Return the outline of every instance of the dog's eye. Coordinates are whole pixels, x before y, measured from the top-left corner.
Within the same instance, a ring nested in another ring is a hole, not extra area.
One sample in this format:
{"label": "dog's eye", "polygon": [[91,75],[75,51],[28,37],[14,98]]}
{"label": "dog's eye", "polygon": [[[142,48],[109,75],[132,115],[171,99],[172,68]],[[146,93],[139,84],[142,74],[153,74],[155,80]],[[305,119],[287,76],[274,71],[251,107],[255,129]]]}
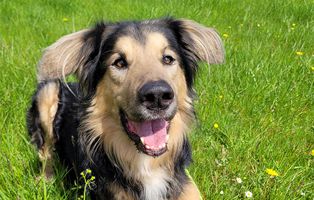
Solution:
{"label": "dog's eye", "polygon": [[114,64],[111,64],[119,69],[123,69],[128,67],[128,63],[127,62],[124,58],[121,57],[117,59],[112,63]]}
{"label": "dog's eye", "polygon": [[162,62],[167,65],[172,65],[173,64],[175,60],[172,56],[168,55],[164,55],[162,59]]}

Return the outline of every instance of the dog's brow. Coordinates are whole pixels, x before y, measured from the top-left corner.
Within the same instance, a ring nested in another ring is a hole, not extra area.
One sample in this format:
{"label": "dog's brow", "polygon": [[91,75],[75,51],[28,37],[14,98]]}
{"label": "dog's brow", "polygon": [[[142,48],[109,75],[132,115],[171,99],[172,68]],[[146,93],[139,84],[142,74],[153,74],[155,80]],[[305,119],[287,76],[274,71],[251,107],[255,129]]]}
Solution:
{"label": "dog's brow", "polygon": [[168,49],[172,51],[173,51],[173,48],[169,45],[167,45],[167,46],[163,48],[163,52],[167,50]]}
{"label": "dog's brow", "polygon": [[166,50],[171,50],[169,51],[175,52],[175,49],[170,45],[168,45],[162,49],[162,53],[164,54]]}

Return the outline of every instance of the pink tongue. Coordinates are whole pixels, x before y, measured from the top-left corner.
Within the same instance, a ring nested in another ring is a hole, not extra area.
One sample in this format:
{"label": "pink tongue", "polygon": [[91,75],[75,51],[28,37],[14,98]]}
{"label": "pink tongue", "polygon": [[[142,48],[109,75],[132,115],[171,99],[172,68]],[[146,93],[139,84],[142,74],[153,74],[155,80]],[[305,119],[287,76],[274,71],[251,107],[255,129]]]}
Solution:
{"label": "pink tongue", "polygon": [[140,123],[134,122],[129,121],[129,129],[134,133],[140,137],[144,139],[144,145],[147,145],[151,147],[157,148],[165,144],[166,142],[167,130],[168,122],[162,119],[158,119],[156,120],[148,121]]}

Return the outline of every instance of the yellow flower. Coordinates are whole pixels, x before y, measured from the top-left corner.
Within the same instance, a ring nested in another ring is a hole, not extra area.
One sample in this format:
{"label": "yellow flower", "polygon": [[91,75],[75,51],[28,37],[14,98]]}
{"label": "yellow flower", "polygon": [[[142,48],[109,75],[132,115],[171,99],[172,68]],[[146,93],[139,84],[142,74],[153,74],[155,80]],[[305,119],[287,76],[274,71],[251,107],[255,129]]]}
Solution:
{"label": "yellow flower", "polygon": [[297,50],[296,55],[300,56],[304,55],[304,52],[300,51],[298,51]]}
{"label": "yellow flower", "polygon": [[[311,155],[314,156],[314,148],[311,152]],[[314,71],[314,67],[312,67],[313,72]]]}
{"label": "yellow flower", "polygon": [[65,17],[61,20],[64,22],[68,22],[69,20],[69,19]]}
{"label": "yellow flower", "polygon": [[91,170],[90,169],[86,169],[86,173],[89,174],[91,173]]}
{"label": "yellow flower", "polygon": [[219,95],[219,99],[223,99],[223,95]]}
{"label": "yellow flower", "polygon": [[[311,70],[314,71],[314,66],[313,67],[312,65]],[[313,152],[313,151],[312,150],[312,152]]]}
{"label": "yellow flower", "polygon": [[225,33],[224,32],[223,37],[228,38],[229,36],[229,35]]}
{"label": "yellow flower", "polygon": [[273,177],[278,176],[279,176],[278,172],[275,171],[275,170],[267,168],[265,171],[266,173]]}
{"label": "yellow flower", "polygon": [[214,128],[216,129],[220,128],[219,127],[218,123],[214,123]]}

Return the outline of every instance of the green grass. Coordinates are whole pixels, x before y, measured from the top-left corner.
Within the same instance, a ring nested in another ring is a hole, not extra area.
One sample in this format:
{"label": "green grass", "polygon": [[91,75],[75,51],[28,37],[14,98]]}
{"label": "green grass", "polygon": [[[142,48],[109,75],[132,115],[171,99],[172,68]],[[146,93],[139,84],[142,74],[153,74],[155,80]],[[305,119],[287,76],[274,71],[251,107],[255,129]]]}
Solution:
{"label": "green grass", "polygon": [[[310,153],[314,146],[314,2],[310,0],[274,0],[252,1],[247,0],[175,1],[156,0],[148,1],[96,1],[98,2],[71,0],[47,0],[43,1],[1,0],[0,5],[0,172],[0,199],[67,199],[70,193],[63,188],[62,180],[65,172],[58,166],[56,179],[51,183],[35,180],[39,174],[38,159],[34,150],[29,141],[25,126],[25,113],[36,84],[35,66],[40,58],[43,49],[63,35],[91,26],[99,19],[114,21],[126,19],[146,19],[170,15],[181,18],[189,18],[211,27],[215,27],[221,34],[225,34],[226,61],[223,65],[211,66],[210,73],[206,65],[201,65],[196,86],[198,93],[196,108],[198,115],[198,122],[191,136],[193,147],[194,162],[189,170],[200,189],[204,199],[243,199],[245,191],[252,191],[254,199],[314,199],[314,157]],[[265,172],[266,168],[271,168],[280,173],[278,177],[272,178]],[[240,185],[235,180],[238,176],[243,181]],[[213,127],[214,122],[220,125],[218,129]],[[297,56],[297,50],[305,53]]]}

